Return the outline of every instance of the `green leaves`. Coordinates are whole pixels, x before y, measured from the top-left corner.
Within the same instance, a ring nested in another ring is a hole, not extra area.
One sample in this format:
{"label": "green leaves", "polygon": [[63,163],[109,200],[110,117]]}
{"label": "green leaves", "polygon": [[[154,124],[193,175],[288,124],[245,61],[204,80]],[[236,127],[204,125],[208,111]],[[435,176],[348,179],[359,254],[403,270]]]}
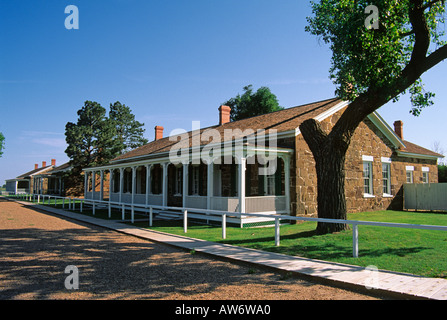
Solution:
{"label": "green leaves", "polygon": [[4,135],[0,132],[0,158],[3,154],[3,151],[5,147],[4,144],[5,139]]}
{"label": "green leaves", "polygon": [[114,105],[110,104],[109,120],[111,121],[111,125],[116,132],[116,139],[118,143],[117,152],[121,154],[129,151],[140,146],[148,143],[148,140],[143,137],[145,131],[142,127],[145,125],[135,120],[135,116],[131,112],[130,108],[124,105],[117,101],[113,104]]}
{"label": "green leaves", "polygon": [[253,92],[252,85],[248,85],[243,88],[244,92],[242,96],[238,94],[237,96],[223,103],[223,104],[231,107],[231,120],[234,121],[243,119],[276,111],[284,109],[279,104],[276,96],[271,92],[269,88],[265,87],[260,87],[254,94]]}
{"label": "green leaves", "polygon": [[78,120],[76,124],[71,122],[67,122],[65,133],[68,146],[65,152],[71,160],[73,165],[80,168],[99,165],[103,164],[107,160],[107,150],[112,139],[112,135],[110,131],[107,127],[106,118],[106,110],[98,103],[90,101],[86,101],[81,109],[78,110]]}
{"label": "green leaves", "polygon": [[119,102],[110,105],[109,117],[106,116],[106,109],[102,107],[99,103],[91,101],[86,101],[81,109],[77,112],[78,118],[77,123],[68,122],[66,125],[65,135],[68,146],[65,152],[71,160],[72,165],[80,172],[82,168],[107,164],[112,159],[124,152],[142,145],[148,141],[143,137],[144,132],[143,125],[137,121],[129,108]]}
{"label": "green leaves", "polygon": [[[413,56],[416,38],[413,22],[424,24],[424,21],[412,21],[411,15],[415,16],[415,5],[417,10],[422,11],[425,24],[429,31],[431,45],[435,48],[445,45],[444,37],[444,22],[445,1],[377,0],[373,2],[365,0],[322,0],[317,3],[311,2],[314,16],[308,18],[308,25],[305,30],[317,36],[330,46],[333,54],[330,76],[336,86],[336,95],[345,100],[352,101],[360,95],[367,92],[378,92],[382,89],[394,86],[398,87],[404,70],[409,64]],[[410,89],[413,107],[412,114],[419,114],[421,108],[430,105],[433,94],[423,91],[420,79]],[[373,4],[379,11],[379,29],[366,28],[365,23],[369,17],[364,8]],[[389,99],[395,98],[396,94],[392,93]],[[401,90],[397,93],[406,93]]]}

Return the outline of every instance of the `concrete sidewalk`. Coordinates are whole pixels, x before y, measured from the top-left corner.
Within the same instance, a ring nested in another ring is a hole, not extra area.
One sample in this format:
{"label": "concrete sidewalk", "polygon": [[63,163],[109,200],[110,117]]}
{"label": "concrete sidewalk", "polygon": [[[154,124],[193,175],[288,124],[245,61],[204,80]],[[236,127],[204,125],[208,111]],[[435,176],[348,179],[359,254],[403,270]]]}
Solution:
{"label": "concrete sidewalk", "polygon": [[418,299],[447,300],[447,280],[438,278],[427,278],[408,274],[379,270],[372,270],[357,266],[336,263],[304,258],[245,248],[169,234],[128,225],[117,221],[110,221],[80,214],[61,209],[20,201],[16,201],[21,204],[79,221],[106,228],[129,235],[189,250],[195,249],[195,251],[230,260],[271,268],[281,272],[288,272],[320,282],[346,288],[352,288],[366,292],[390,295],[396,298],[405,299]]}

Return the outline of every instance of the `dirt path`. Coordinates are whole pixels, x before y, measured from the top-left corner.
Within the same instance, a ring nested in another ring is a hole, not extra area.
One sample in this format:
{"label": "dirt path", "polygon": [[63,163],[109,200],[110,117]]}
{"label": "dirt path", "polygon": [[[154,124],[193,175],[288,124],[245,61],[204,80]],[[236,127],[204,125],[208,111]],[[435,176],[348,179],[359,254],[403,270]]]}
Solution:
{"label": "dirt path", "polygon": [[[170,247],[89,225],[85,225],[46,213],[40,212],[0,198],[0,300],[21,299],[167,299],[176,299],[229,300],[233,299],[268,300],[296,299],[303,300],[329,300],[376,299],[369,296],[328,286],[321,285],[295,278],[285,278],[281,275],[247,266],[213,259],[207,256],[192,254]],[[65,280],[72,273],[65,273],[65,268],[71,265],[76,266],[79,273],[79,289],[75,290],[66,289]]]}

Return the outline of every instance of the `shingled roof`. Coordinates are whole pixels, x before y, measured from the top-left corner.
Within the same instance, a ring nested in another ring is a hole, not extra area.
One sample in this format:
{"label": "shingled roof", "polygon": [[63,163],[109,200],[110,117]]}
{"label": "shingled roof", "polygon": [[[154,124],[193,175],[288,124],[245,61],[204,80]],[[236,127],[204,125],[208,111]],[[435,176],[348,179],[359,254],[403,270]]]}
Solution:
{"label": "shingled roof", "polygon": [[[271,130],[276,130],[276,133],[291,131],[299,127],[302,122],[308,119],[315,118],[334,107],[342,103],[342,99],[334,98],[329,99],[290,108],[266,114],[226,123],[206,128],[200,129],[200,134],[209,129],[215,129],[220,134],[221,142],[225,142],[225,138],[224,131],[228,129],[233,133],[232,139],[236,140],[247,136],[247,129],[251,129],[255,131],[264,129],[267,134]],[[155,156],[161,153],[169,152],[173,146],[177,144],[177,140],[171,141],[168,136],[151,142],[115,158],[111,162],[124,162],[129,161],[136,157],[151,156]],[[442,155],[436,153],[407,141],[403,141],[406,147],[398,151],[405,153],[418,154],[431,156],[442,157]],[[200,141],[201,145],[205,145],[209,143],[208,141]],[[197,132],[188,132],[190,138]],[[192,147],[192,143],[193,139],[189,139],[189,147]]]}
{"label": "shingled roof", "polygon": [[[260,130],[265,130],[267,134],[270,130],[274,130],[278,133],[294,130],[304,121],[307,119],[313,118],[337,105],[342,100],[335,98],[299,106],[286,109],[262,115],[252,117],[206,128],[200,130],[201,134],[208,129],[214,129],[218,131],[223,143],[225,137],[224,130],[233,130],[233,139],[240,139],[246,136],[245,130],[250,129],[255,131]],[[147,155],[154,155],[158,153],[169,152],[173,146],[178,142],[176,141],[170,141],[168,136],[161,139],[153,141],[145,145],[124,154],[112,160],[113,162],[118,161],[123,161],[132,158]],[[206,141],[201,141],[202,146],[209,143]],[[192,139],[190,139],[190,148],[192,145]]]}
{"label": "shingled roof", "polygon": [[45,171],[46,171],[52,168],[54,166],[50,165],[48,166],[47,166],[32,170],[17,177],[16,179],[24,179]]}
{"label": "shingled roof", "polygon": [[402,142],[405,144],[405,148],[400,149],[399,152],[402,153],[418,154],[436,157],[439,157],[443,158],[444,156],[440,154],[427,149],[415,144],[405,140]]}

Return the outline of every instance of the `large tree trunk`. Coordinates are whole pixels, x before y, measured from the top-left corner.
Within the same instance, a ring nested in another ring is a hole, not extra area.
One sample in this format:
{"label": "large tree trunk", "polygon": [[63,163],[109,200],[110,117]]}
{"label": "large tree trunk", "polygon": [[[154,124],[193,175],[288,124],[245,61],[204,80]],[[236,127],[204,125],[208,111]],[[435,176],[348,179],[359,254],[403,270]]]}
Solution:
{"label": "large tree trunk", "polygon": [[[346,201],[345,194],[345,171],[344,167],[345,159],[345,152],[331,148],[326,149],[315,157],[317,176],[317,187],[318,217],[332,219],[347,219]],[[317,233],[322,234],[337,232],[348,229],[348,225],[339,223],[318,222],[317,229]]]}
{"label": "large tree trunk", "polygon": [[[311,119],[304,122],[300,127],[301,132],[313,154],[316,163],[317,183],[317,191],[318,217],[330,219],[347,219],[346,201],[345,194],[345,157],[350,138],[339,139],[335,140],[324,132],[316,120]],[[317,229],[317,233],[322,234],[330,233],[347,230],[349,225],[342,223],[318,222]]]}

